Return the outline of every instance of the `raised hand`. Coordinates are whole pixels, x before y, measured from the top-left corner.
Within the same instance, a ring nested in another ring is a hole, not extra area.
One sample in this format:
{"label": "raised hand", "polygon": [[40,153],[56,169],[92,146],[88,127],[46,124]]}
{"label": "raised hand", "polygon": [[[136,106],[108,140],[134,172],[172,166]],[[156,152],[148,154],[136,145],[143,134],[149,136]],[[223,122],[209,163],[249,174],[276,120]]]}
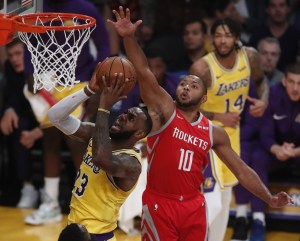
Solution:
{"label": "raised hand", "polygon": [[134,36],[137,28],[142,22],[142,20],[139,20],[134,23],[131,22],[130,15],[130,11],[127,7],[124,13],[124,11],[122,6],[119,6],[119,12],[115,10],[112,11],[115,16],[116,20],[116,22],[113,21],[109,19],[106,21],[111,25],[112,25],[121,37],[132,36]]}
{"label": "raised hand", "polygon": [[294,202],[292,198],[286,193],[284,192],[280,192],[273,196],[270,200],[269,205],[274,208],[280,208],[285,206],[289,204],[294,204]]}
{"label": "raised hand", "polygon": [[[115,74],[115,78],[111,81],[110,86],[108,86],[104,75],[102,79],[102,80],[104,87],[100,97],[100,102],[99,107],[109,110],[115,103],[123,99],[128,98],[122,94],[124,90],[125,84],[125,83],[123,79],[123,75],[124,74],[120,73],[119,74]],[[124,80],[127,81],[129,80]]]}

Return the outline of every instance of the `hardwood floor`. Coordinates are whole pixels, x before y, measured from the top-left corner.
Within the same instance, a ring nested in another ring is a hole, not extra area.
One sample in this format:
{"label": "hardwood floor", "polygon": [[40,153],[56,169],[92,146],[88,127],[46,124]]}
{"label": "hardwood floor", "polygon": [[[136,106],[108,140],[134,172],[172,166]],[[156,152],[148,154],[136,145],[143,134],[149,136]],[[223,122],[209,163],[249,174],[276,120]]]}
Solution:
{"label": "hardwood floor", "polygon": [[[24,217],[32,212],[32,210],[24,210],[15,208],[5,207],[0,207],[0,241],[53,241],[57,240],[60,232],[66,224],[67,220],[66,215],[61,223],[48,224],[41,226],[33,226],[25,225],[23,221]],[[267,241],[299,241],[299,234],[295,233],[275,232],[269,232],[267,235]],[[122,231],[118,230],[115,232],[118,241],[140,241],[140,235],[135,235],[129,236],[125,234]],[[229,241],[232,231],[230,228],[227,231],[225,241]],[[300,223],[299,225],[299,231],[300,229]]]}

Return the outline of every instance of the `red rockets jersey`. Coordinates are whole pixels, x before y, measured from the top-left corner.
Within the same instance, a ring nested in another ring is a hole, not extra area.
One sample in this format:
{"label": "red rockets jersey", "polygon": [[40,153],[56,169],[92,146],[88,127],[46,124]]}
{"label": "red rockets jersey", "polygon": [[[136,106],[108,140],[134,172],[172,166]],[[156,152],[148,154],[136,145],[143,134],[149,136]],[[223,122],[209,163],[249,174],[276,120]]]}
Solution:
{"label": "red rockets jersey", "polygon": [[192,123],[188,122],[178,109],[176,108],[173,114],[167,123],[159,130],[148,135],[147,140],[148,163],[147,178],[147,186],[159,192],[178,195],[185,194],[191,194],[198,190],[204,179],[203,172],[207,164],[207,153],[210,149],[212,145],[212,125],[210,121],[200,113],[198,120]]}

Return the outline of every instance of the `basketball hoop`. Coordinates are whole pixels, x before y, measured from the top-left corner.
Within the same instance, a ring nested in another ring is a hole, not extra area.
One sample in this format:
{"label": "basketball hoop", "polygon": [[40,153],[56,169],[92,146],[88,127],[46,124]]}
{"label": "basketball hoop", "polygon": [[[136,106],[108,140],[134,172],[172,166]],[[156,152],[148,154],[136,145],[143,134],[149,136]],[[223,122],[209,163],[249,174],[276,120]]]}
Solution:
{"label": "basketball hoop", "polygon": [[[18,32],[19,37],[26,45],[31,54],[31,59],[34,69],[33,78],[34,76],[34,91],[44,89],[50,91],[54,89],[61,91],[67,88],[70,89],[79,81],[75,79],[75,71],[78,57],[82,49],[83,45],[87,42],[90,37],[91,32],[95,29],[96,20],[89,16],[79,14],[63,13],[36,13],[32,14],[18,15],[12,16],[10,15],[0,16],[0,24],[1,34],[0,43],[9,43],[13,38],[14,33]],[[2,35],[3,32],[7,34]]]}

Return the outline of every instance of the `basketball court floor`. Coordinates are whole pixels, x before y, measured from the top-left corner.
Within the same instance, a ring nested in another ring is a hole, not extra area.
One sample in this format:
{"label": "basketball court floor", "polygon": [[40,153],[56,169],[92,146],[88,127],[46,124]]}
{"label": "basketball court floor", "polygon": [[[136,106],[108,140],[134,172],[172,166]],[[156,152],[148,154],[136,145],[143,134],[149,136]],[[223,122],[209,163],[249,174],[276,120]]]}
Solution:
{"label": "basketball court floor", "polygon": [[[48,224],[41,226],[33,226],[25,225],[23,221],[25,216],[33,211],[32,210],[18,209],[17,208],[5,207],[1,206],[0,209],[0,241],[53,241],[57,240],[60,232],[66,224],[67,220],[67,216],[65,214],[63,221],[59,223]],[[267,241],[299,241],[299,233],[275,232],[267,232]],[[141,241],[140,235],[127,235],[123,232],[117,229],[116,236],[118,241]],[[226,233],[226,237],[223,241],[229,241],[233,230],[229,228]],[[300,223],[299,228],[300,230]]]}

